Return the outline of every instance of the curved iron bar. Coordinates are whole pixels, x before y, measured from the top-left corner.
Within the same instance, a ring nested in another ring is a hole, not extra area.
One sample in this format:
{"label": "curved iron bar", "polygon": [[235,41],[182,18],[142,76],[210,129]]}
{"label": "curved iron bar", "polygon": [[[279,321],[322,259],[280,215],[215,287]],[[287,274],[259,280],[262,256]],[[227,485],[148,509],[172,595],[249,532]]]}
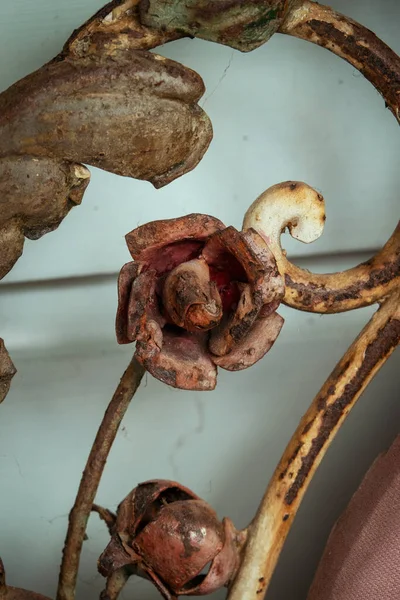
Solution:
{"label": "curved iron bar", "polygon": [[[228,596],[229,600],[256,600],[264,597],[285,540],[295,515],[316,470],[334,437],[362,392],[400,342],[400,223],[384,248],[370,261],[346,272],[328,275],[316,275],[302,270],[288,262],[280,247],[280,232],[275,229],[272,243],[279,267],[286,276],[285,302],[294,308],[322,312],[339,312],[378,302],[383,304],[346,353],[314,400],[289,443],[268,487],[255,518],[251,524],[241,566]],[[370,31],[354,21],[314,2],[297,0],[280,31],[321,45],[348,61],[365,75],[384,97],[386,104],[399,121],[400,93],[400,58]],[[291,229],[302,224],[291,221]]]}
{"label": "curved iron bar", "polygon": [[281,550],[301,502],[316,470],[332,441],[360,396],[374,376],[400,342],[400,292],[396,291],[389,299],[385,301],[348,350],[336,367],[313,401],[289,443],[273,475],[255,518],[249,527],[247,541],[241,566],[229,594],[229,600],[254,600],[263,598],[271,578]]}
{"label": "curved iron bar", "polygon": [[283,302],[293,308],[309,312],[328,313],[338,313],[370,305],[389,295],[400,287],[400,222],[384,247],[373,257],[366,262],[346,271],[328,274],[315,274],[300,268],[289,261],[281,247],[281,232],[288,228],[292,236],[306,243],[312,242],[322,234],[325,220],[324,200],[321,194],[303,182],[288,181],[271,187],[258,197],[246,213],[243,225],[244,229],[254,228],[265,238],[276,260],[280,274],[285,277],[285,292]]}
{"label": "curved iron bar", "polygon": [[133,358],[125,371],[108,407],[98,431],[87,461],[74,505],[69,516],[69,524],[62,559],[56,600],[73,600],[75,596],[75,590],[81,552],[88,520],[92,509],[95,497],[108,456],[122,420],[133,396],[139,387],[144,373],[143,367]]}

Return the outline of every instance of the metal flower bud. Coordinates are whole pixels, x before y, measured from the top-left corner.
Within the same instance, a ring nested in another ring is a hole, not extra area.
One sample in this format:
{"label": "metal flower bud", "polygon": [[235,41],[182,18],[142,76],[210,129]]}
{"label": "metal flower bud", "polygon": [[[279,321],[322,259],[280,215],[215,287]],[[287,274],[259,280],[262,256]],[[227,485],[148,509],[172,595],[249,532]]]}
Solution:
{"label": "metal flower bud", "polygon": [[209,505],[190,490],[173,481],[156,480],[139,484],[123,501],[119,507],[111,541],[100,558],[98,563],[99,571],[105,576],[109,577],[118,569],[129,567],[131,571],[150,579],[167,600],[182,595],[205,595],[229,584],[239,563],[239,554],[242,538],[229,519],[218,520],[216,513]]}

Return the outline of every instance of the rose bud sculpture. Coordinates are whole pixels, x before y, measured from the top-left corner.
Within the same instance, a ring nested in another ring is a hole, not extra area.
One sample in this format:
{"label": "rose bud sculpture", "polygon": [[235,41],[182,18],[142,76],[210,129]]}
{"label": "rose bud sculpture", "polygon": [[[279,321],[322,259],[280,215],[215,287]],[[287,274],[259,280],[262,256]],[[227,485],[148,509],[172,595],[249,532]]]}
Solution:
{"label": "rose bud sculpture", "polygon": [[119,279],[119,299],[116,323],[117,339],[120,345],[136,341],[136,357],[154,377],[174,387],[190,390],[213,390],[216,384],[217,366],[233,371],[244,369],[261,359],[274,343],[283,324],[283,319],[275,312],[284,294],[284,283],[272,254],[265,240],[253,229],[241,232],[208,215],[193,214],[180,218],[150,222],[127,234],[126,241],[134,262],[129,262],[122,268]]}
{"label": "rose bud sculpture", "polygon": [[109,578],[119,570],[124,569],[151,580],[166,599],[170,600],[181,595],[205,595],[229,584],[239,565],[239,552],[245,540],[245,532],[237,532],[229,518],[219,521],[215,512],[208,504],[191,491],[175,482],[163,480],[156,480],[139,484],[119,505],[110,542],[98,561],[99,572]]}

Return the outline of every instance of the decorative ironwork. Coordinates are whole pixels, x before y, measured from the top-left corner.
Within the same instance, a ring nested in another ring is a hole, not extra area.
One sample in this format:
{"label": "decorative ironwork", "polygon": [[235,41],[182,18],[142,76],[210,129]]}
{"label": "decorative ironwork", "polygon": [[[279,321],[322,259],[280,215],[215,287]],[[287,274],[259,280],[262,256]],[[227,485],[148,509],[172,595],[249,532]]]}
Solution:
{"label": "decorative ironwork", "polygon": [[272,346],[283,325],[283,319],[276,312],[284,293],[284,284],[273,256],[262,236],[252,229],[240,233],[233,227],[226,228],[220,221],[207,215],[193,214],[181,218],[151,222],[136,229],[126,236],[128,247],[135,262],[127,263],[122,269],[119,280],[119,303],[117,315],[117,340],[122,344],[137,341],[136,356],[149,372],[161,381],[178,388],[201,391],[215,389],[218,366],[234,372],[252,365],[265,355]]}
{"label": "decorative ironwork", "polygon": [[[281,550],[304,494],[329,445],[364,389],[400,342],[400,223],[383,249],[367,262],[345,272],[323,275],[309,273],[290,263],[280,245],[281,232],[287,227],[293,237],[309,244],[322,234],[325,218],[323,196],[303,182],[286,181],[265,191],[246,212],[241,233],[206,215],[193,215],[169,221],[169,238],[165,238],[165,222],[148,223],[127,235],[127,243],[135,262],[125,265],[120,273],[117,333],[119,343],[138,342],[135,355],[119,383],[96,436],[70,516],[56,600],[73,600],[83,540],[90,512],[95,510],[108,526],[112,540],[99,561],[100,571],[108,577],[102,600],[116,600],[132,573],[150,578],[167,600],[191,593],[203,594],[227,584],[229,600],[263,599]],[[368,29],[329,8],[307,0],[218,1],[113,0],[73,34],[54,60],[0,94],[0,277],[6,275],[23,251],[24,236],[35,239],[57,227],[72,206],[80,203],[91,175],[82,162],[116,173],[150,181],[159,188],[197,166],[209,144],[213,133],[208,117],[197,104],[205,89],[200,76],[179,64],[146,51],[158,45],[185,36],[197,36],[250,52],[278,31],[316,43],[348,61],[375,86],[398,121],[400,117],[400,58]],[[294,434],[272,478],[253,522],[239,533],[228,519],[220,523],[212,509],[192,492],[173,482],[148,482],[137,487],[120,505],[117,516],[93,503],[107,457],[123,417],[146,369],[164,382],[188,389],[212,389],[215,385],[216,365],[233,370],[249,366],[265,354],[283,325],[275,310],[281,301],[294,309],[331,314],[377,303],[381,306],[348,350],[313,401]],[[5,397],[15,370],[2,341],[0,347],[0,401]],[[6,586],[4,570],[0,562],[0,598],[46,600],[37,594]],[[182,341],[196,349],[187,361]]]}

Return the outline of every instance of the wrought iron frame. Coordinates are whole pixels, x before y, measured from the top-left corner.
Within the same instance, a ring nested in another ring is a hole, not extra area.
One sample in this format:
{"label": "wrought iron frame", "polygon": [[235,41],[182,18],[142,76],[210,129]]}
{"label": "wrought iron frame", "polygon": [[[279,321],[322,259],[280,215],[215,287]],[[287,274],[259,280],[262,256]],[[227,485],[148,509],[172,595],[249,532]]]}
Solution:
{"label": "wrought iron frame", "polygon": [[[82,70],[93,67],[93,86],[104,85],[102,69],[112,74],[108,60],[128,79],[136,76],[126,61],[137,53],[183,36],[197,36],[248,51],[262,44],[276,31],[321,45],[352,64],[374,85],[395,117],[400,123],[400,58],[368,29],[327,7],[308,0],[265,0],[261,2],[187,2],[178,9],[176,3],[165,0],[113,0],[71,36],[60,55],[39,70],[0,94],[0,191],[8,197],[8,213],[0,216],[0,271],[4,276],[22,252],[24,235],[36,238],[57,226],[73,204],[80,202],[91,175],[80,161],[122,174],[150,180],[159,187],[196,166],[212,138],[206,116],[197,114],[193,107],[202,91],[201,78],[182,67],[178,89],[172,89],[185,119],[189,109],[195,116],[201,141],[191,148],[193,141],[188,134],[183,156],[175,156],[175,165],[166,165],[164,173],[157,173],[154,165],[145,164],[133,169],[120,158],[113,161],[113,139],[99,157],[68,139],[71,120],[62,118],[62,130],[55,133],[43,129],[43,116],[46,112],[46,96],[55,88],[53,99],[58,103],[60,90],[68,93],[69,86],[75,86]],[[244,533],[240,567],[229,587],[228,600],[259,600],[264,597],[285,540],[311,479],[338,431],[363,391],[400,342],[400,223],[382,250],[369,261],[341,274],[317,275],[303,271],[289,262],[280,245],[280,233],[287,225],[294,237],[316,239],[315,228],[321,226],[310,204],[297,205],[296,222],[291,221],[287,184],[283,184],[271,201],[271,194],[260,197],[245,217],[244,228],[252,226],[267,208],[275,211],[275,230],[269,232],[270,245],[285,283],[284,303],[298,310],[326,313],[342,312],[377,303],[379,308],[340,361],[312,402],[289,443],[263,497],[258,512]],[[140,385],[145,369],[133,358],[119,384],[97,433],[70,516],[56,600],[74,600],[81,549],[88,521],[93,505],[107,457],[129,403]],[[16,371],[1,340],[0,351],[0,398],[4,398]],[[111,600],[117,598],[130,574],[122,570],[110,576],[101,598]],[[39,595],[7,586],[2,566],[0,572],[0,597],[42,599]],[[33,188],[24,186],[33,166],[43,177],[35,212],[29,202]],[[33,127],[23,130],[19,111],[33,111]],[[55,194],[59,200],[56,212],[50,207],[49,198]],[[161,121],[161,139],[169,137],[171,131]],[[83,103],[79,117],[84,131],[85,115]],[[283,206],[287,219],[280,219],[280,210]],[[146,102],[151,100],[134,97],[133,101]],[[148,83],[151,94],[151,71]]]}

